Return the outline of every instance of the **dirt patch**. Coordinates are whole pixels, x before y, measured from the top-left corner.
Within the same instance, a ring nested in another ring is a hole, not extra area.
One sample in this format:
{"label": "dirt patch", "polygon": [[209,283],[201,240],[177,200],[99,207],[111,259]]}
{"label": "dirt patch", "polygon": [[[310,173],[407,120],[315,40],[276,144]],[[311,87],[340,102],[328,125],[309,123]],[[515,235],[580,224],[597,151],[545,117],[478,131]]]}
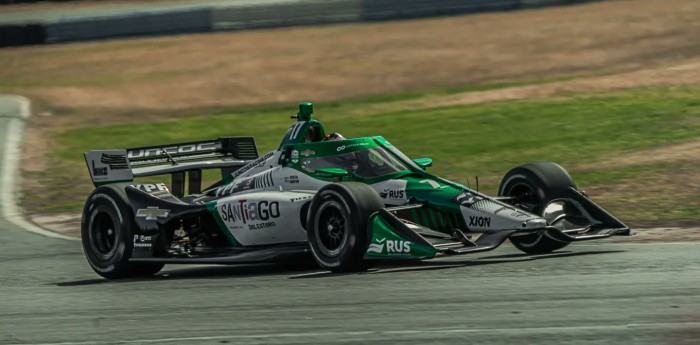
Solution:
{"label": "dirt patch", "polygon": [[599,161],[594,164],[585,164],[577,165],[576,169],[579,171],[604,170],[616,169],[633,166],[648,165],[673,162],[686,162],[690,161],[697,162],[700,155],[700,140],[691,140],[691,141],[649,149],[635,151],[617,155],[601,161]]}
{"label": "dirt patch", "polygon": [[0,51],[0,64],[11,67],[0,72],[5,89],[43,100],[55,108],[82,111],[80,121],[104,120],[104,112],[134,109],[132,115],[120,114],[120,118],[137,118],[151,111],[211,108],[278,102],[294,103],[302,99],[323,100],[445,86],[537,79],[567,75],[586,75],[645,69],[695,58],[700,54],[700,25],[695,14],[700,12],[700,2],[693,0],[639,0],[635,1],[609,1],[582,5],[513,12],[370,24],[355,24],[101,42],[42,47],[14,48]]}
{"label": "dirt patch", "polygon": [[[503,88],[494,90],[464,92],[442,96],[432,96],[421,99],[382,103],[362,110],[372,112],[409,110],[471,104],[496,101],[559,97],[568,93],[582,92],[601,91],[639,87],[676,85],[700,83],[700,59],[694,59],[683,62],[675,62],[670,65],[611,74],[602,76],[582,77],[571,80],[524,86]],[[682,146],[659,149],[659,153],[680,150],[668,158],[672,159],[684,157],[691,158],[692,154],[686,150],[700,150],[700,144],[696,143]],[[630,162],[641,158],[644,152],[640,153],[625,160],[625,162]],[[659,160],[664,158],[657,156],[652,158]]]}

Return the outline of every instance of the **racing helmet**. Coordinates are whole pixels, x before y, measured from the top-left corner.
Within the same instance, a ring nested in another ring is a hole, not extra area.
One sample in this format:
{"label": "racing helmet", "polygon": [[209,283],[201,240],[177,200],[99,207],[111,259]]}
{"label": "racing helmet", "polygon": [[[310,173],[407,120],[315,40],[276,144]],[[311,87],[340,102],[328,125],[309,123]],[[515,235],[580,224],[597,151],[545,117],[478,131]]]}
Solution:
{"label": "racing helmet", "polygon": [[339,133],[337,133],[335,132],[325,136],[324,140],[328,141],[341,140],[345,140],[346,138]]}

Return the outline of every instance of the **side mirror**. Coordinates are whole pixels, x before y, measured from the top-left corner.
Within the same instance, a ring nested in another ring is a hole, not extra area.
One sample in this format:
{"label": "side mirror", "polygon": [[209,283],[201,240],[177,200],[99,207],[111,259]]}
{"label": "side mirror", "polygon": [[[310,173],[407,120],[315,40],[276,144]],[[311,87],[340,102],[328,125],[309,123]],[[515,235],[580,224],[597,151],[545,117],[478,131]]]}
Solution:
{"label": "side mirror", "polygon": [[329,177],[334,178],[335,182],[339,182],[343,179],[342,178],[349,175],[348,171],[344,169],[338,168],[319,168],[321,169],[316,169],[315,172],[318,176],[323,177]]}
{"label": "side mirror", "polygon": [[427,168],[432,166],[432,158],[418,158],[413,160],[414,164],[415,163],[423,169],[425,170]]}

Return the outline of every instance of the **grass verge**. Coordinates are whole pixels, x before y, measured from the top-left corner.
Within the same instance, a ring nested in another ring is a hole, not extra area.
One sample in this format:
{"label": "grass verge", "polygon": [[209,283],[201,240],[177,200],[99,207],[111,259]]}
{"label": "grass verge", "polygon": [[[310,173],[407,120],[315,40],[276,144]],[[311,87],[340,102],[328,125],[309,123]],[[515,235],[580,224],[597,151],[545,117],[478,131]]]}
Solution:
{"label": "grass verge", "polygon": [[[406,94],[317,105],[317,115],[328,132],[340,132],[347,136],[383,135],[411,157],[433,157],[435,164],[433,173],[464,183],[466,176],[479,175],[482,191],[493,193],[504,173],[516,165],[532,161],[547,160],[558,162],[569,169],[579,186],[593,193],[594,199],[611,208],[612,212],[636,221],[675,219],[691,219],[700,217],[700,199],[673,175],[685,176],[683,170],[676,171],[674,164],[636,165],[576,170],[581,165],[590,166],[611,156],[700,138],[700,85],[660,87],[568,96],[564,98],[500,102],[405,111],[391,111],[390,107],[370,107],[371,104],[414,98],[427,98],[427,94]],[[65,130],[56,135],[54,152],[48,157],[57,174],[50,176],[36,174],[28,178],[50,179],[50,187],[40,195],[26,195],[26,203],[34,210],[42,212],[79,210],[91,186],[81,154],[89,149],[118,148],[204,139],[228,135],[255,135],[261,153],[275,148],[290,123],[286,116],[295,111],[291,104],[287,110],[279,107],[246,108],[236,111],[148,123],[90,126]],[[659,187],[677,196],[660,203],[649,202]],[[696,169],[699,162],[685,162],[684,169]],[[431,90],[429,94],[453,92],[446,90]]]}

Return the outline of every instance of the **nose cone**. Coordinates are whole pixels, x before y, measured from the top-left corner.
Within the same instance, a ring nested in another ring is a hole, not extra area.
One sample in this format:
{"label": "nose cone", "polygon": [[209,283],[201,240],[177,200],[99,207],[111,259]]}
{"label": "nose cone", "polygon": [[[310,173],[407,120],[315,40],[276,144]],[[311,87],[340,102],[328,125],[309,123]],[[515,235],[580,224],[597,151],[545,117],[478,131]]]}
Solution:
{"label": "nose cone", "polygon": [[547,225],[546,220],[536,215],[524,211],[503,203],[480,196],[473,197],[478,201],[471,203],[466,200],[461,205],[460,209],[469,230],[474,231],[522,230],[542,229]]}

